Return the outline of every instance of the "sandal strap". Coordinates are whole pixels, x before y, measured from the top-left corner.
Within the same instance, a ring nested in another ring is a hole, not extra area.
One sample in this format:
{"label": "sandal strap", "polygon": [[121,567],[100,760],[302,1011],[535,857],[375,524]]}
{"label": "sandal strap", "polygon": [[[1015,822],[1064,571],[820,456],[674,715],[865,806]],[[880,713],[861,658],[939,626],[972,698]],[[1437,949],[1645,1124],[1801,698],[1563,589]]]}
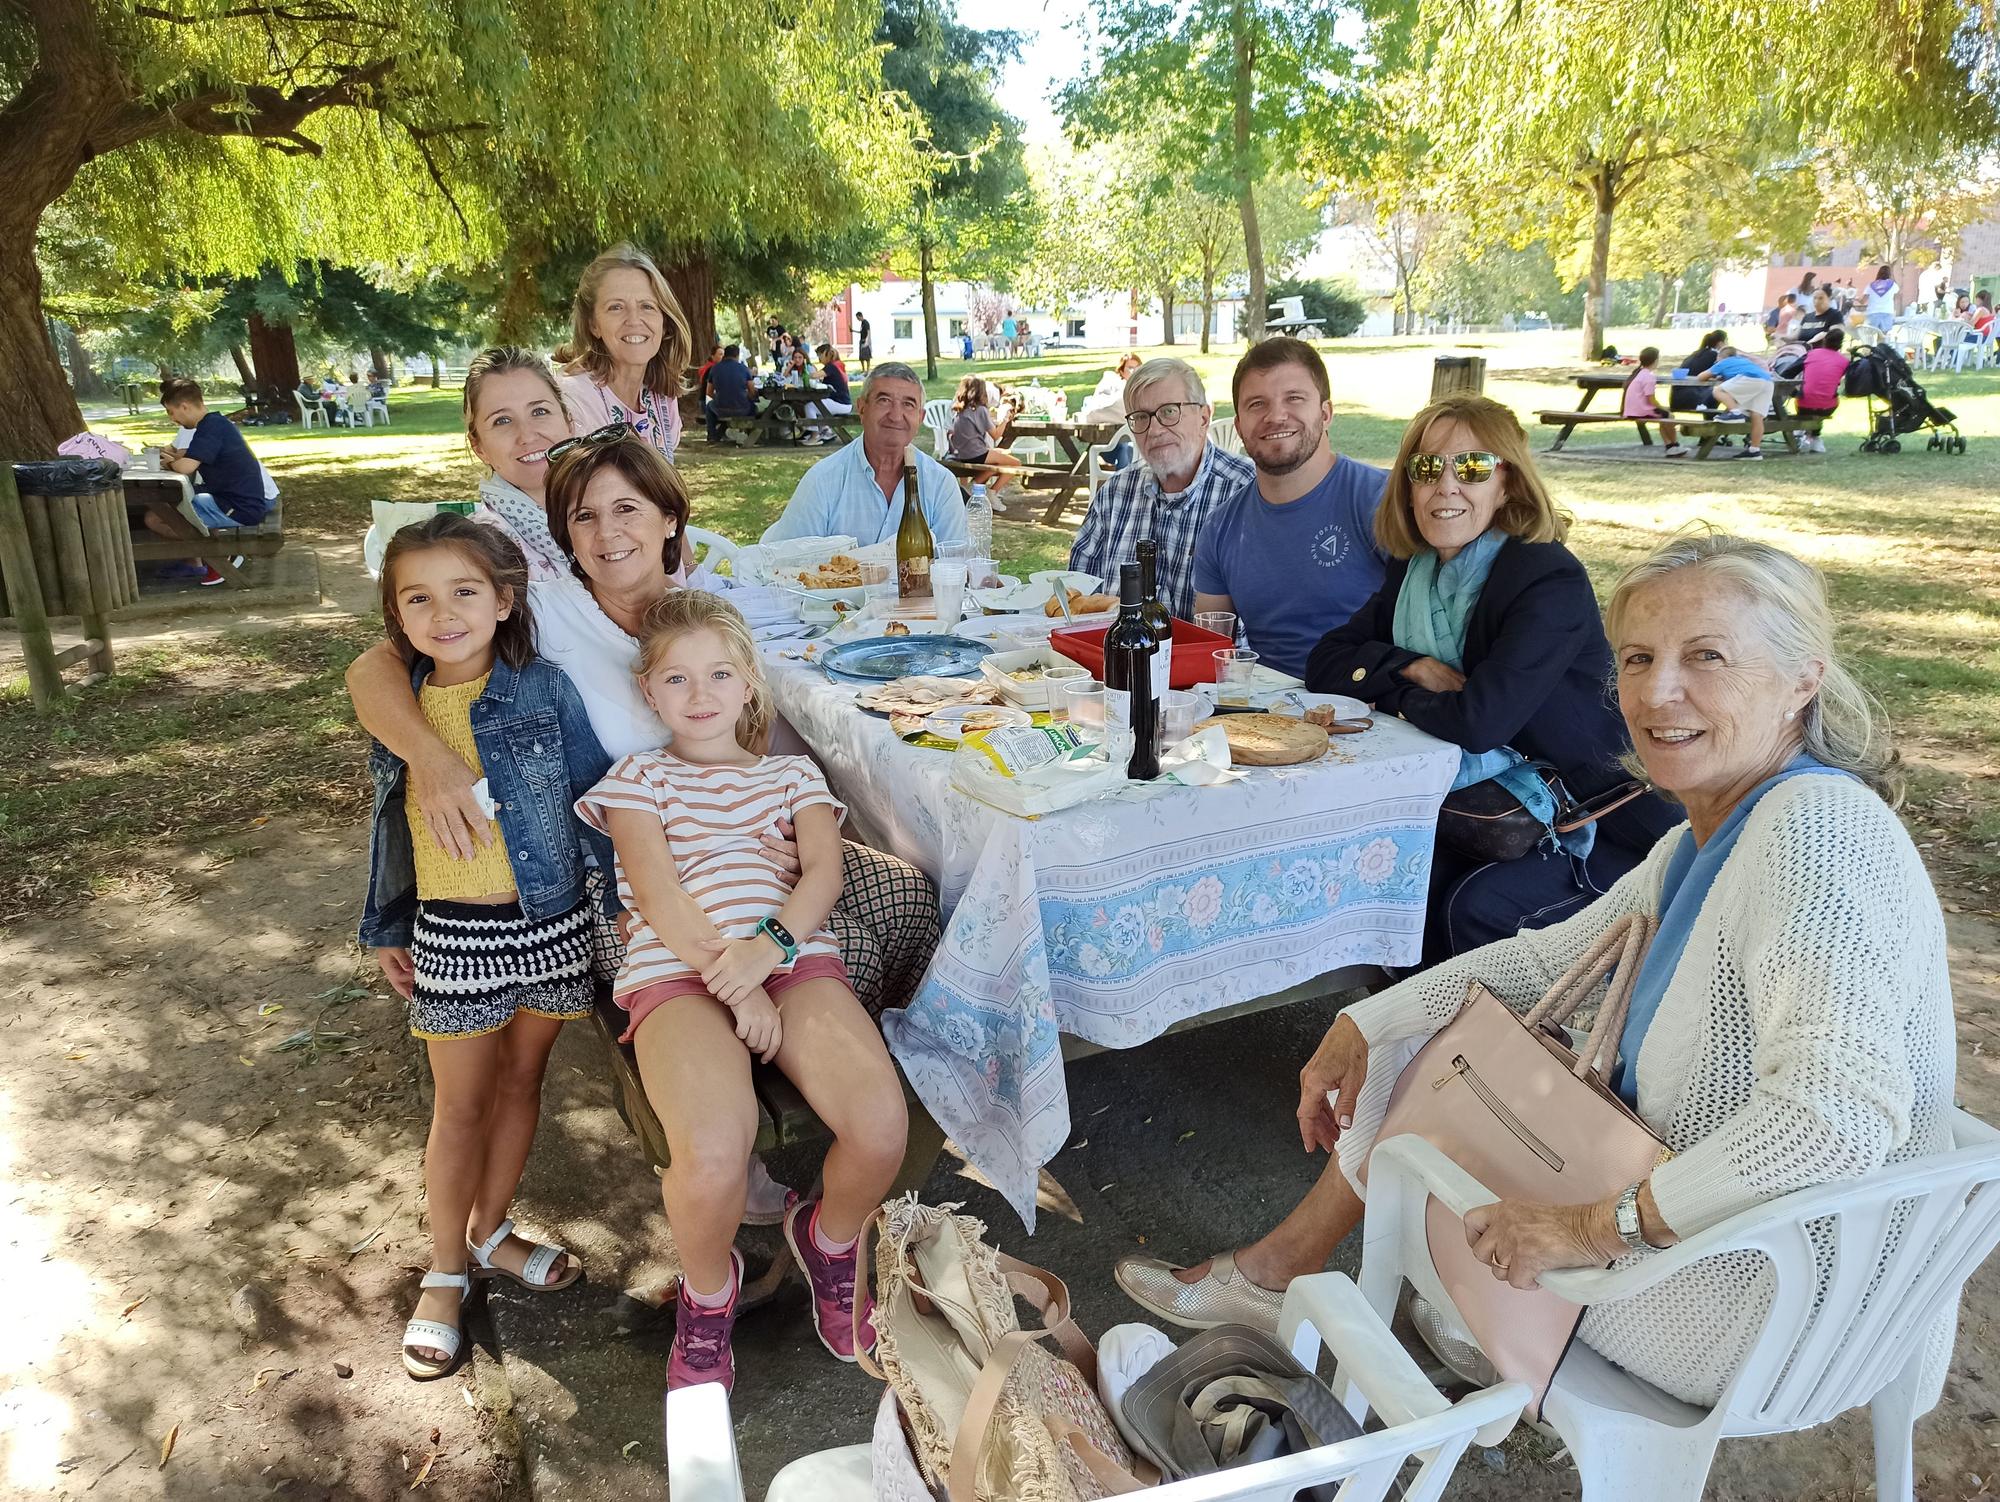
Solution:
{"label": "sandal strap", "polygon": [[549,1281],[547,1275],[557,1261],[567,1255],[566,1249],[558,1245],[537,1244],[531,1252],[524,1265],[523,1278],[530,1285],[543,1285]]}
{"label": "sandal strap", "polygon": [[426,1272],[422,1277],[420,1286],[425,1289],[452,1288],[458,1289],[462,1296],[470,1292],[470,1276],[466,1273],[451,1274],[432,1270]]}
{"label": "sandal strap", "polygon": [[403,1346],[405,1350],[437,1350],[446,1352],[448,1357],[456,1355],[462,1336],[459,1328],[440,1322],[413,1318],[405,1327]]}
{"label": "sandal strap", "polygon": [[494,1252],[514,1232],[514,1223],[511,1218],[506,1218],[483,1244],[474,1247],[468,1240],[468,1248],[482,1268],[491,1269],[493,1265],[491,1259]]}

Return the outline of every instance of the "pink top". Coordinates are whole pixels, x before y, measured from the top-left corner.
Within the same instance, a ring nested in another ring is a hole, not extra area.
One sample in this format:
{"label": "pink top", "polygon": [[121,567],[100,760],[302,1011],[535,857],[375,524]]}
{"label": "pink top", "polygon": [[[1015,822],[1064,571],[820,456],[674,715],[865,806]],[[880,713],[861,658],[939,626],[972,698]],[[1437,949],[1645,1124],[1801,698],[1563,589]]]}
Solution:
{"label": "pink top", "polygon": [[1654,369],[1640,368],[1634,374],[1624,389],[1622,415],[1629,417],[1650,417],[1655,415],[1657,404],[1655,395],[1657,386],[1657,373]]}
{"label": "pink top", "polygon": [[671,461],[678,445],[683,425],[678,402],[666,399],[650,391],[643,392],[639,412],[628,411],[608,386],[601,385],[590,373],[580,372],[558,376],[575,434],[581,435],[624,421]]}
{"label": "pink top", "polygon": [[1840,393],[1840,382],[1851,360],[1844,352],[1817,347],[1808,351],[1805,357],[1798,403],[1799,408],[1820,411],[1830,410],[1837,405]]}

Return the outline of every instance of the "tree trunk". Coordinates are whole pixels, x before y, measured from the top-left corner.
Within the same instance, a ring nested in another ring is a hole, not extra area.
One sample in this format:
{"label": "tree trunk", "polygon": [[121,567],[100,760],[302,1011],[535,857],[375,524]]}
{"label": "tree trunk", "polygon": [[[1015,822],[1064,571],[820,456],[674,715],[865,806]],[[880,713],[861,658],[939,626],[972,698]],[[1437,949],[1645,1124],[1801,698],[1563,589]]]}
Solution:
{"label": "tree trunk", "polygon": [[442,364],[440,351],[432,350],[427,352],[430,363],[430,371],[429,384],[432,390],[441,389]]}
{"label": "tree trunk", "polygon": [[1608,288],[1608,270],[1615,199],[1612,165],[1604,162],[1597,167],[1592,182],[1594,201],[1593,235],[1582,329],[1583,359],[1595,362],[1602,348],[1605,323],[1605,307]]}
{"label": "tree trunk", "polygon": [[1399,277],[1399,289],[1402,305],[1402,326],[1400,332],[1405,337],[1411,337],[1415,332],[1411,279],[1406,275]]}
{"label": "tree trunk", "polygon": [[1204,272],[1201,291],[1202,323],[1199,348],[1203,355],[1209,353],[1211,332],[1213,323],[1214,300],[1213,291],[1214,281],[1212,272]]}
{"label": "tree trunk", "polygon": [[54,458],[57,444],[86,428],[42,315],[42,282],[34,254],[35,223],[40,207],[17,204],[0,221],[0,370],[6,370],[12,399],[0,404],[0,459],[22,460]]}
{"label": "tree trunk", "polygon": [[938,375],[937,363],[939,350],[933,265],[933,248],[929,240],[922,240],[920,246],[921,302],[924,326],[927,380],[936,380]]}
{"label": "tree trunk", "polygon": [[1667,326],[1673,290],[1673,278],[1662,272],[1660,276],[1660,286],[1651,327],[1662,328]]}
{"label": "tree trunk", "polygon": [[74,325],[64,322],[60,325],[67,350],[73,390],[79,398],[103,396],[109,393],[111,386],[96,372],[88,350],[81,341],[79,332]]}
{"label": "tree trunk", "polygon": [[747,349],[754,347],[757,326],[752,308],[747,302],[736,304],[735,310],[740,330],[739,341],[742,348]]}
{"label": "tree trunk", "polygon": [[696,365],[705,362],[709,350],[716,340],[716,301],[713,260],[704,252],[663,268],[663,274],[687,321],[690,337],[690,358]]}
{"label": "tree trunk", "polygon": [[372,374],[379,378],[386,379],[392,374],[388,352],[380,346],[372,344],[368,346]]}
{"label": "tree trunk", "polygon": [[[1266,281],[1260,229],[1254,195],[1256,183],[1251,156],[1250,120],[1254,91],[1254,58],[1249,0],[1233,0],[1231,23],[1234,56],[1233,99],[1233,171],[1249,278],[1247,337],[1252,344],[1264,337],[1266,313]],[[1203,350],[1207,349],[1207,328],[1204,324]]]}
{"label": "tree trunk", "polygon": [[495,340],[500,345],[532,345],[545,318],[537,272],[543,258],[543,248],[537,243],[509,247],[504,282],[495,315]]}
{"label": "tree trunk", "polygon": [[261,386],[275,387],[282,393],[291,392],[300,385],[301,375],[293,332],[289,324],[267,324],[260,313],[252,312],[247,321],[251,358],[256,378]]}
{"label": "tree trunk", "polygon": [[229,346],[229,353],[243,387],[251,393],[260,393],[260,384],[242,345],[232,340]]}
{"label": "tree trunk", "polygon": [[1163,337],[1162,342],[1167,345],[1176,345],[1175,314],[1175,301],[1174,290],[1171,284],[1164,284],[1159,290],[1159,297],[1162,305]]}

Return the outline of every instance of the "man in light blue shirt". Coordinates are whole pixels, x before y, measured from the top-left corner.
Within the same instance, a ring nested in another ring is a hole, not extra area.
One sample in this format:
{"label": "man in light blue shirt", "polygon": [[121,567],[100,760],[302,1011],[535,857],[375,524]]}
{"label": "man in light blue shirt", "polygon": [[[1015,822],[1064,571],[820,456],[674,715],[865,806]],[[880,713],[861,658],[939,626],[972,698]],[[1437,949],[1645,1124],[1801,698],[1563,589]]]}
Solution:
{"label": "man in light blue shirt", "polygon": [[861,420],[862,437],[816,463],[801,479],[782,515],[761,536],[765,545],[799,537],[850,535],[862,546],[894,539],[903,519],[905,454],[912,455],[917,471],[920,504],[936,543],[963,542],[968,538],[964,502],[955,476],[934,458],[913,448],[923,424],[924,387],[912,367],[900,362],[884,362],[870,372],[856,410]]}

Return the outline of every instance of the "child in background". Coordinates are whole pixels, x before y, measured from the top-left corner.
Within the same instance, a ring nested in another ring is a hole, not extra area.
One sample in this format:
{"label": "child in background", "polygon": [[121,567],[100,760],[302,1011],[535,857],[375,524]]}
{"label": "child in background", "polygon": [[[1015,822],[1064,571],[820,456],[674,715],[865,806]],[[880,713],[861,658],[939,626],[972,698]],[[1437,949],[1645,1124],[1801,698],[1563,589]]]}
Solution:
{"label": "child in background", "polygon": [[[1822,344],[1806,352],[1796,413],[1802,418],[1830,418],[1837,406],[1843,377],[1851,360],[1842,350],[1845,334],[1837,328],[1828,330]],[[1827,453],[1822,433],[1801,435],[1800,448],[1807,452]]]}
{"label": "child in background", "polygon": [[1700,379],[1713,382],[1716,395],[1728,412],[1721,415],[1721,420],[1732,420],[1739,416],[1748,420],[1749,430],[1747,445],[1734,457],[1740,460],[1762,460],[1761,441],[1765,424],[1772,412],[1775,388],[1771,372],[1765,365],[1727,344],[1719,347],[1717,360]]}
{"label": "child in background", "polygon": [[369,756],[375,791],[369,888],[360,936],[408,1007],[412,1034],[425,1040],[435,1084],[433,1118],[425,1154],[425,1187],[434,1256],[401,1348],[406,1371],[419,1381],[454,1371],[463,1345],[462,1309],[474,1273],[504,1277],[536,1293],[566,1289],[582,1276],[581,1264],[563,1249],[517,1236],[507,1214],[536,1131],[546,1061],[563,1022],[589,1015],[592,912],[585,896],[584,838],[602,863],[612,858],[607,843],[576,821],[571,806],[609,767],[575,690],[560,670],[535,656],[523,553],[501,530],[449,513],[399,531],[386,547],[382,572],[383,610],[389,638],[409,666],[425,719],[490,787],[492,841],[467,859],[454,859],[439,845],[406,790],[405,764],[377,743]]}
{"label": "child in background", "polygon": [[1669,412],[1662,408],[1657,400],[1657,376],[1656,367],[1659,354],[1657,347],[1648,346],[1641,351],[1638,358],[1638,366],[1624,388],[1622,412],[1625,416],[1640,420],[1657,420],[1665,446],[1664,457],[1671,459],[1686,457],[1688,451],[1678,440],[1678,432]]}
{"label": "child in background", "polygon": [[[761,756],[772,718],[770,695],[748,625],[734,606],[707,592],[677,589],[655,603],[643,620],[635,672],[646,698],[673,736],[668,748],[624,757],[576,806],[586,820],[609,833],[616,850],[619,895],[634,917],[625,962],[615,986],[649,1098],[659,1112],[671,1151],[661,1190],[683,1271],[667,1388],[734,1379],[731,1339],[743,1267],[731,1244],[743,1214],[758,1112],[751,1087],[751,1058],[776,1063],[832,1131],[821,1200],[794,1205],[784,1217],[785,1238],[811,1286],[817,1335],[837,1360],[855,1360],[857,1238],[895,1180],[908,1137],[902,1091],[879,1031],[857,1000],[826,921],[842,889],[841,811],[816,766],[804,756]],[[786,819],[795,826],[801,871],[790,880],[759,841]],[[872,1310],[859,1319],[862,1348],[873,1344]]]}

